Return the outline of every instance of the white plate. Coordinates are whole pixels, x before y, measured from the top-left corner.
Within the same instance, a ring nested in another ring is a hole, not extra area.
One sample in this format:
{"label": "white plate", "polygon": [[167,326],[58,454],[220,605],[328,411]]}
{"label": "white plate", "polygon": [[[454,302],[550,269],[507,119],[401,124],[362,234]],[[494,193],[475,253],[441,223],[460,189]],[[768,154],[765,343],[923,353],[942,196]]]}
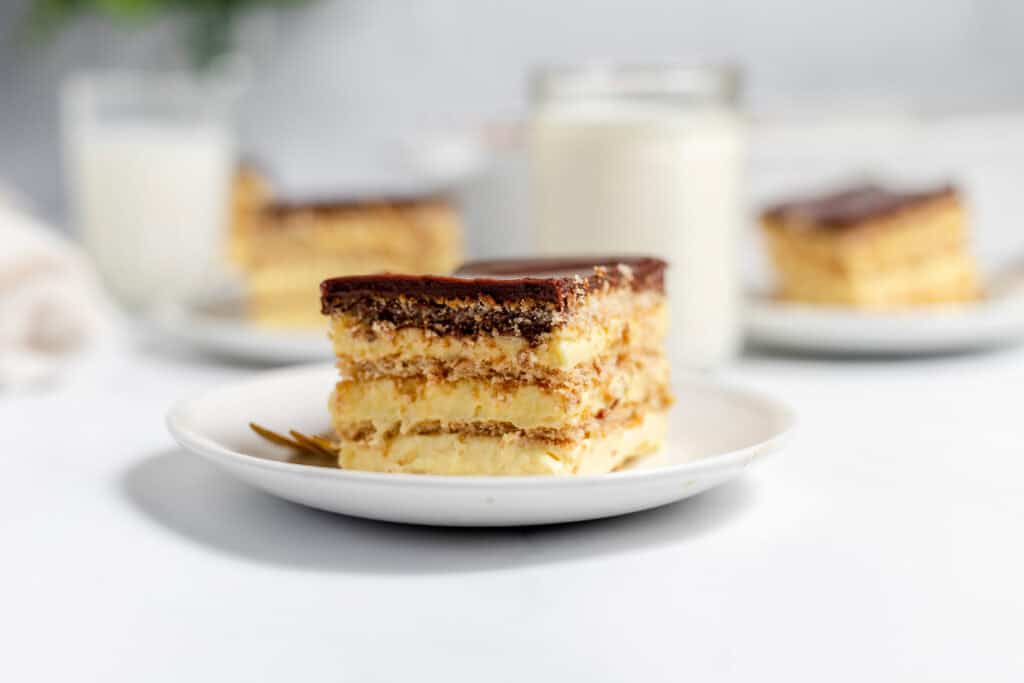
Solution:
{"label": "white plate", "polygon": [[1024,295],[1007,293],[976,303],[954,306],[931,306],[904,312],[880,313],[860,312],[845,308],[803,305],[775,300],[763,294],[751,294],[746,303],[745,320],[747,336],[750,341],[766,346],[807,352],[874,355],[895,354],[904,355],[955,352],[1007,345],[1024,341]]}
{"label": "white plate", "polygon": [[326,360],[334,355],[327,337],[327,324],[325,319],[324,331],[276,329],[255,325],[244,317],[241,297],[231,294],[217,294],[188,304],[176,303],[166,304],[154,311],[147,322],[163,338],[212,354],[249,361],[281,365]]}
{"label": "white plate", "polygon": [[777,449],[795,421],[790,411],[771,398],[702,381],[689,381],[678,384],[679,406],[673,411],[669,442],[663,450],[623,472],[579,477],[482,477],[362,472],[288,463],[289,451],[265,442],[249,430],[249,421],[286,432],[290,427],[309,434],[328,430],[327,398],[338,372],[330,367],[305,367],[266,372],[255,379],[226,386],[176,404],[167,417],[168,429],[185,449],[211,461],[231,474],[275,496],[323,510],[390,521],[458,526],[500,526],[577,521],[634,512],[682,500],[738,475],[753,459]]}
{"label": "white plate", "polygon": [[680,399],[672,414],[669,442],[662,451],[619,473],[576,477],[478,477],[372,473],[287,463],[288,451],[265,442],[250,431],[247,423],[254,421],[275,430],[296,429],[310,434],[328,430],[327,396],[336,379],[336,369],[321,366],[284,369],[263,373],[258,378],[229,385],[175,405],[166,419],[171,434],[184,448],[209,460],[237,478],[277,496],[315,508],[367,518],[408,523],[459,526],[508,526],[566,522],[600,518],[652,508],[686,498],[737,476],[756,457],[778,449],[795,421],[788,408],[772,399],[702,381],[684,381],[675,388]]}

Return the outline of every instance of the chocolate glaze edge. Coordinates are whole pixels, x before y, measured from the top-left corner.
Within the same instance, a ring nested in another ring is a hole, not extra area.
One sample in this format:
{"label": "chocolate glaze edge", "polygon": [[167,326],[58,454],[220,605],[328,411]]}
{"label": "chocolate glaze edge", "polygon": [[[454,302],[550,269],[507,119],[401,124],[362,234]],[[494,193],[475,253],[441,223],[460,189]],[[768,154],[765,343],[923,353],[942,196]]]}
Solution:
{"label": "chocolate glaze edge", "polygon": [[856,226],[875,219],[882,218],[902,210],[923,205],[939,199],[958,197],[958,192],[955,186],[948,184],[925,190],[910,192],[894,192],[874,184],[866,184],[823,195],[787,201],[769,207],[762,212],[762,218],[766,220],[781,221],[797,219],[824,228],[846,228]]}
{"label": "chocolate glaze edge", "polygon": [[449,199],[444,193],[430,193],[421,195],[370,196],[344,198],[279,199],[271,202],[262,208],[263,214],[271,218],[281,219],[296,215],[309,214],[327,214],[353,210],[384,209],[390,208],[398,210],[422,206],[430,206],[447,207],[451,205]]}
{"label": "chocolate glaze edge", "polygon": [[[564,310],[578,297],[606,286],[616,287],[627,283],[636,291],[649,290],[664,291],[664,272],[668,264],[660,259],[650,257],[526,259],[470,262],[459,268],[454,276],[438,276],[383,274],[331,278],[321,283],[322,312],[328,313],[336,307],[340,300],[362,297],[395,297],[400,296],[438,300],[470,300],[485,297],[500,305],[527,301],[552,306],[558,310]],[[502,274],[507,277],[488,277]]]}

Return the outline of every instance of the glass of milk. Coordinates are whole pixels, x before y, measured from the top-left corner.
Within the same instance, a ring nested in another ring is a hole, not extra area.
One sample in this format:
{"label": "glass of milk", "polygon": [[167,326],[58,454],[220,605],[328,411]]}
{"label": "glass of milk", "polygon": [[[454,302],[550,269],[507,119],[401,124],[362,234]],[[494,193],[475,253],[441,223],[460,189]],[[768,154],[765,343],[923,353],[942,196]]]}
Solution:
{"label": "glass of milk", "polygon": [[73,217],[82,240],[111,292],[129,309],[139,311],[170,300],[180,300],[194,294],[212,280],[220,253],[236,153],[231,116],[238,92],[237,81],[223,75],[203,77],[183,72],[110,72],[72,76],[64,85],[61,98],[65,170]]}
{"label": "glass of milk", "polygon": [[544,255],[581,254],[653,254],[670,262],[668,287],[671,305],[670,355],[691,369],[720,366],[736,354],[740,343],[740,302],[737,242],[743,218],[744,125],[737,108],[739,71],[725,66],[659,65],[603,65],[547,68],[536,72],[531,82],[532,113],[529,134],[531,197],[536,243]]}

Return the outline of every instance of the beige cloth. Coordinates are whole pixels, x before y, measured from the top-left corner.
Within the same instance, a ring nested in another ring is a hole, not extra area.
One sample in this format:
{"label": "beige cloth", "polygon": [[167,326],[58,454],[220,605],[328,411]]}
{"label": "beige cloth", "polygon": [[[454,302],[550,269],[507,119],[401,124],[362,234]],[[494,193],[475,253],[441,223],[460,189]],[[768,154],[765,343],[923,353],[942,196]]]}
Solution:
{"label": "beige cloth", "polygon": [[0,190],[0,389],[7,390],[22,388],[58,380],[69,361],[79,356],[110,329],[111,308],[87,259],[81,251],[18,205],[9,195]]}

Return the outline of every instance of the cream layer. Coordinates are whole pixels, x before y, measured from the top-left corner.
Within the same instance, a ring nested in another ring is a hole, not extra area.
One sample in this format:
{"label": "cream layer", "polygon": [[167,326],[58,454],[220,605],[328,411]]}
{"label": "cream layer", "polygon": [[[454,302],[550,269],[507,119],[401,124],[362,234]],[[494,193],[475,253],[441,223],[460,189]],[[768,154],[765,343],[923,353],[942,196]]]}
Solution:
{"label": "cream layer", "polygon": [[606,431],[603,436],[558,444],[529,439],[513,434],[498,436],[471,436],[451,433],[399,435],[373,443],[345,441],[340,442],[339,464],[343,469],[449,475],[564,475],[605,473],[617,469],[628,461],[657,450],[664,440],[667,422],[666,412],[651,412],[617,428]]}
{"label": "cream layer", "polygon": [[442,429],[448,429],[451,423],[497,422],[510,424],[521,430],[570,430],[601,417],[618,406],[668,403],[668,361],[657,357],[629,372],[608,373],[581,387],[546,387],[534,384],[466,379],[448,382],[414,378],[385,378],[369,381],[342,381],[337,384],[330,400],[330,411],[338,434],[349,432],[353,423],[371,423],[377,433],[386,433],[397,428],[401,434],[415,431],[421,423],[435,423]]}

